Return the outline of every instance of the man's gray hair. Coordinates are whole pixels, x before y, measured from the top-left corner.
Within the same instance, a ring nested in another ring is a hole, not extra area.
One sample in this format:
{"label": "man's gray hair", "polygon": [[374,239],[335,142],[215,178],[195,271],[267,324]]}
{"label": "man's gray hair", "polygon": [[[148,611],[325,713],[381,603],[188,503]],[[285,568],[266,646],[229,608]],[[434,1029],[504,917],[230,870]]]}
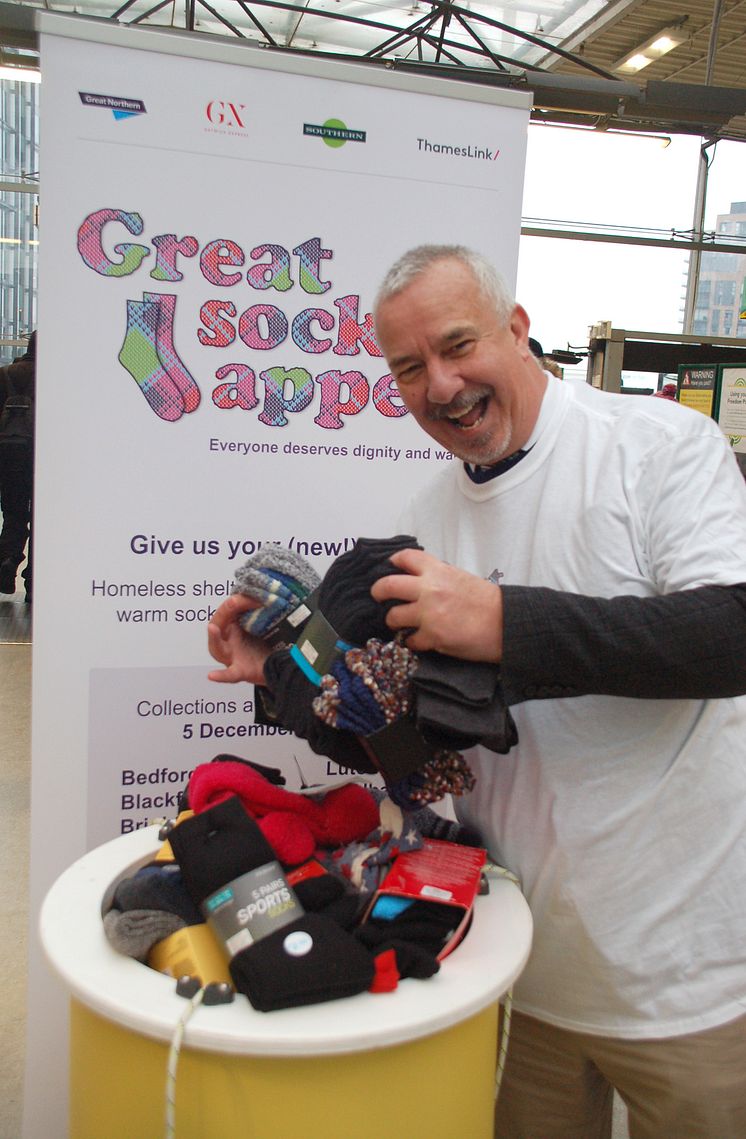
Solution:
{"label": "man's gray hair", "polygon": [[460,262],[471,271],[482,293],[492,303],[501,322],[507,324],[516,302],[504,280],[487,259],[475,251],[460,245],[425,244],[411,249],[401,256],[387,272],[374,299],[373,309],[374,319],[381,304],[408,286],[412,281],[438,261],[455,260]]}

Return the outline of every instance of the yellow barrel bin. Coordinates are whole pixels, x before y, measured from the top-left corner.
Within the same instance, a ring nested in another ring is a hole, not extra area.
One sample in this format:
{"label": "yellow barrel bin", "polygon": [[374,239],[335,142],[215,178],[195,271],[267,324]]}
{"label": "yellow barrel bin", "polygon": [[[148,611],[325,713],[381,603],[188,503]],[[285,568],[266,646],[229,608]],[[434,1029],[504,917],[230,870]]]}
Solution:
{"label": "yellow barrel bin", "polygon": [[[440,972],[428,981],[404,980],[393,993],[360,995],[308,1007],[259,1013],[240,995],[230,1004],[196,1008],[186,1025],[175,1082],[175,1139],[379,1139],[382,1134],[402,1134],[411,1139],[490,1139],[500,999],[522,971],[530,949],[532,925],[527,903],[514,883],[500,878],[490,881],[490,893],[477,899],[472,927],[463,942],[443,961]],[[60,876],[45,898],[40,917],[41,940],[47,959],[70,993],[70,1139],[160,1139],[165,1136],[167,1067],[170,1046],[185,1007],[174,980],[112,950],[102,930],[102,906],[117,882],[151,860],[160,845],[155,826],[117,838],[85,855]]]}

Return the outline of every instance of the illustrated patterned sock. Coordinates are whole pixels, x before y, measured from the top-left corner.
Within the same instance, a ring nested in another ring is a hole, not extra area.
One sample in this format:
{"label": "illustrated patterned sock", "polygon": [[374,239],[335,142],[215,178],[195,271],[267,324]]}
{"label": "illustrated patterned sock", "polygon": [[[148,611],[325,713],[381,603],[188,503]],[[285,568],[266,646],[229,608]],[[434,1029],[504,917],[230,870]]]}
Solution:
{"label": "illustrated patterned sock", "polygon": [[183,398],[185,412],[190,413],[199,406],[201,395],[198,385],[184,364],[174,346],[173,335],[176,295],[144,292],[143,297],[144,302],[159,304],[159,313],[156,332],[156,352],[165,370],[178,389]]}
{"label": "illustrated patterned sock", "polygon": [[131,375],[142,391],[151,409],[160,417],[168,421],[177,421],[185,411],[184,399],[178,387],[165,370],[158,356],[156,346],[160,305],[153,302],[127,300],[127,326],[124,341],[118,357],[121,364]]}

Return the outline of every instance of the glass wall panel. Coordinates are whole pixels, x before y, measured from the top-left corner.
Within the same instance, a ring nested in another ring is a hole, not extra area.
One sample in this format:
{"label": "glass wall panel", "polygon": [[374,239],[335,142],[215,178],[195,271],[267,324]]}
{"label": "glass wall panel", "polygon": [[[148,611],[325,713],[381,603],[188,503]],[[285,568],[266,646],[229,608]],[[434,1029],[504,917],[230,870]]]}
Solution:
{"label": "glass wall panel", "polygon": [[0,79],[0,364],[8,362],[21,353],[28,333],[36,326],[37,258],[38,246],[38,196],[36,189],[38,178],[38,85]]}

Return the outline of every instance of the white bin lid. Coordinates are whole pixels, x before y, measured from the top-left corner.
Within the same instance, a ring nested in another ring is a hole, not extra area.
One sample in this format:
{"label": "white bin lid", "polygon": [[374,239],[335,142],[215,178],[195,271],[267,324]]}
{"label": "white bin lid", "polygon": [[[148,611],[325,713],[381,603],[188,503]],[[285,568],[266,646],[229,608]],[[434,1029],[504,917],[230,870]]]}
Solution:
{"label": "white bin lid", "polygon": [[[477,897],[473,922],[466,938],[442,963],[439,973],[427,980],[404,979],[393,993],[359,995],[305,1007],[263,1013],[255,1010],[241,994],[230,1005],[199,1007],[188,1022],[184,1042],[192,1048],[223,1053],[277,1057],[341,1054],[388,1047],[440,1032],[481,1011],[505,994],[522,971],[531,947],[532,925],[529,907],[517,886],[509,880],[492,878],[489,895]],[[112,884],[152,860],[160,845],[155,825],[117,838],[84,855],[59,877],[46,896],[40,914],[40,935],[46,957],[73,997],[95,1013],[134,1032],[169,1043],[186,1003],[176,993],[175,980],[115,951],[105,937],[102,920],[102,900]]]}

